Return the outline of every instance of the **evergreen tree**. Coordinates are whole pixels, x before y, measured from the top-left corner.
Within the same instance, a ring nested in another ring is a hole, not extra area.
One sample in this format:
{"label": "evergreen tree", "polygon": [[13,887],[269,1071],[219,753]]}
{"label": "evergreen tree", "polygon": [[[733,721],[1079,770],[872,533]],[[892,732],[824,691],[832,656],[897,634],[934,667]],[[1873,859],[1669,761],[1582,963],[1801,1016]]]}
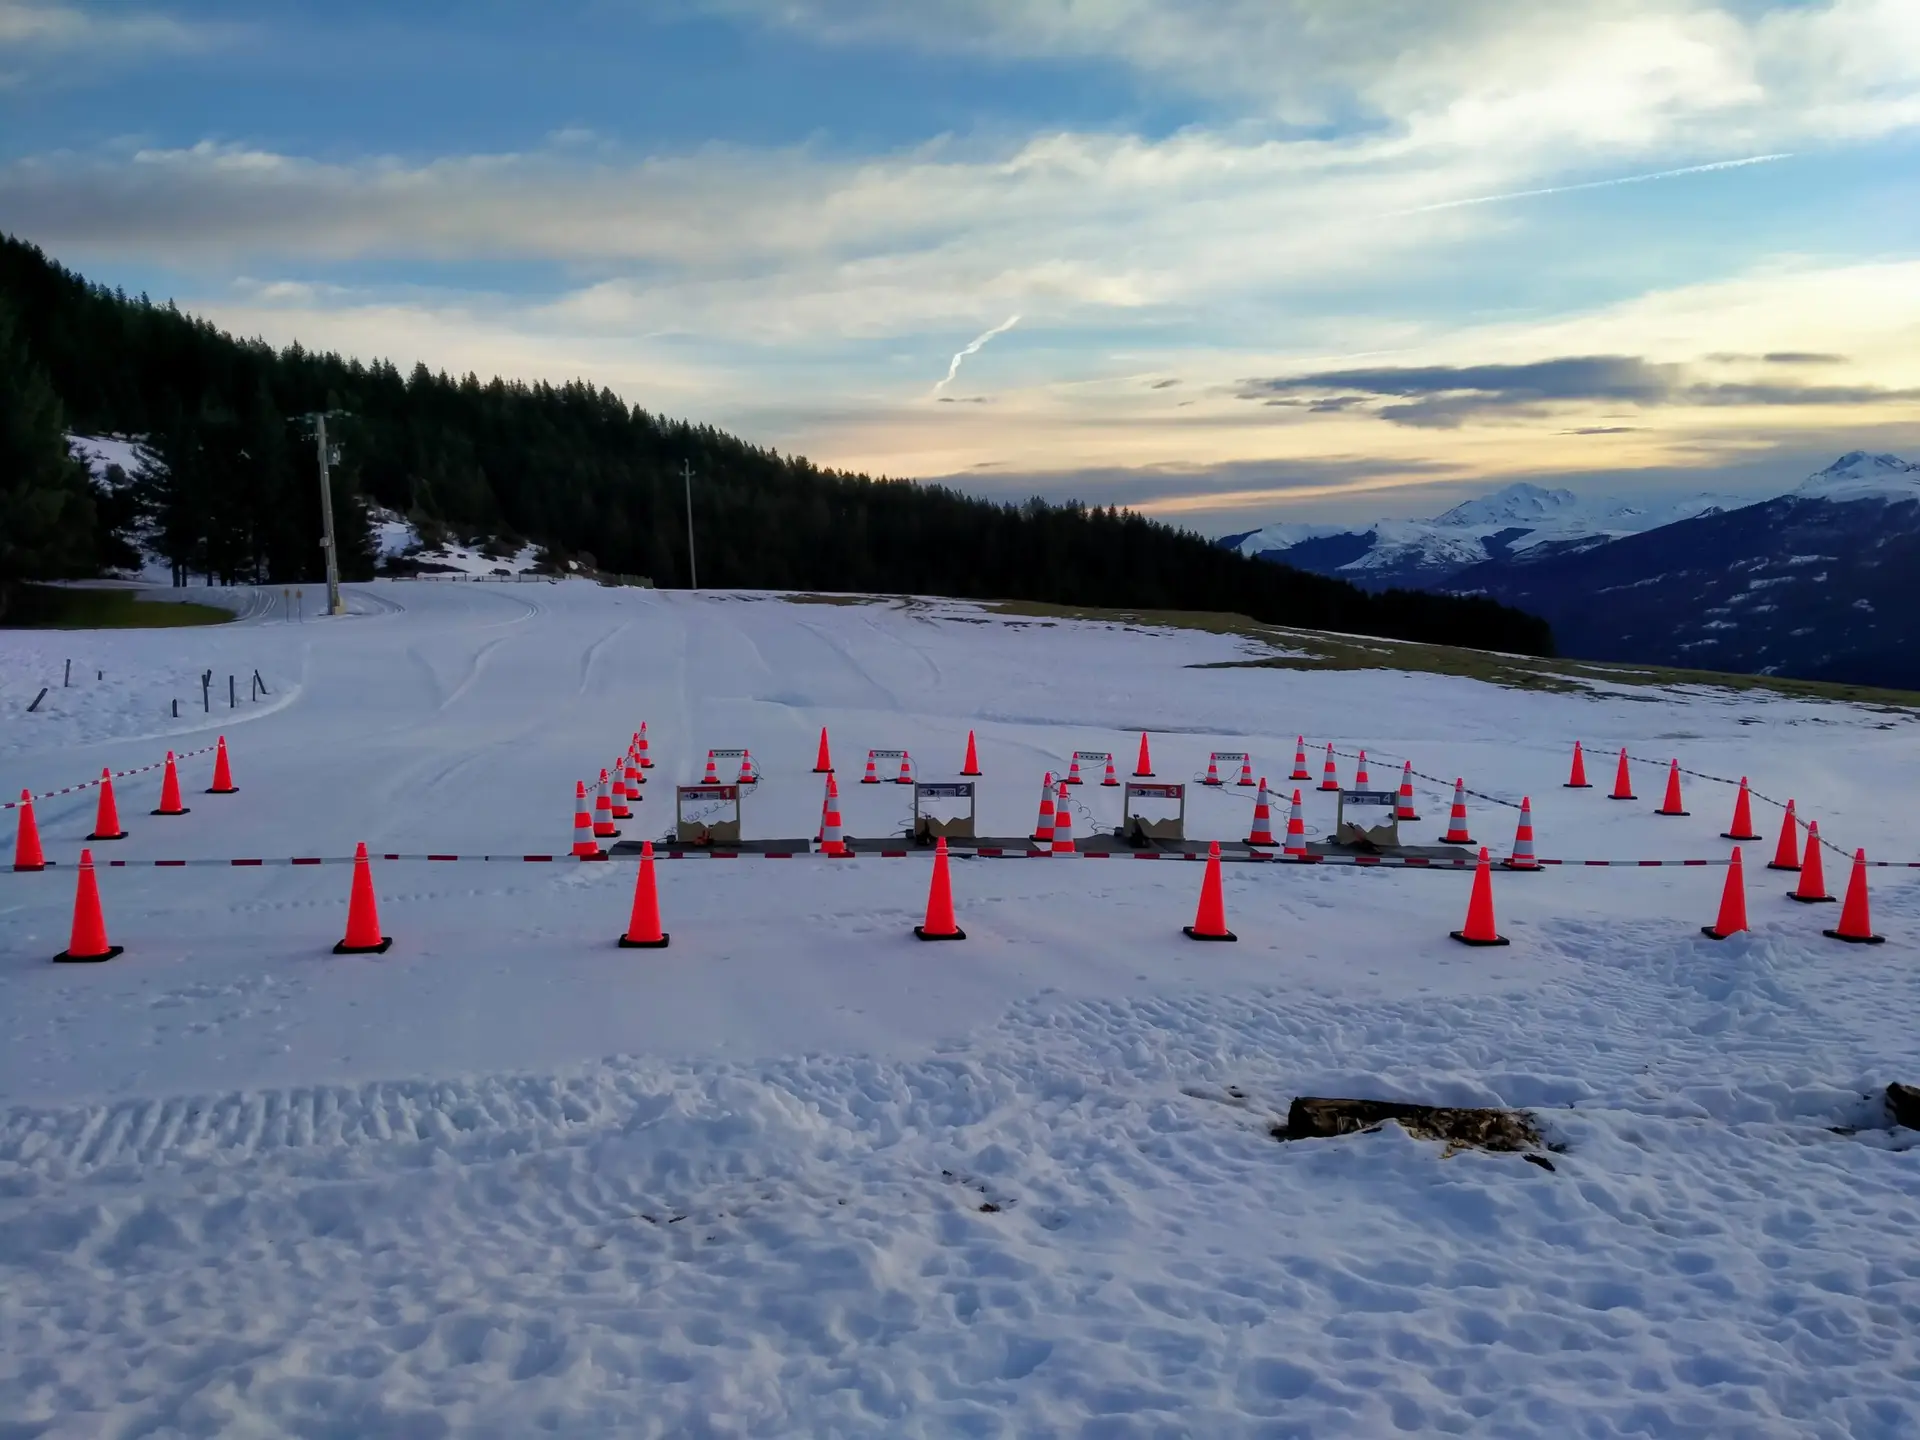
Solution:
{"label": "evergreen tree", "polygon": [[19,582],[85,574],[98,562],[91,478],[69,449],[59,400],[42,369],[31,361],[8,308],[0,303],[0,616],[4,615]]}

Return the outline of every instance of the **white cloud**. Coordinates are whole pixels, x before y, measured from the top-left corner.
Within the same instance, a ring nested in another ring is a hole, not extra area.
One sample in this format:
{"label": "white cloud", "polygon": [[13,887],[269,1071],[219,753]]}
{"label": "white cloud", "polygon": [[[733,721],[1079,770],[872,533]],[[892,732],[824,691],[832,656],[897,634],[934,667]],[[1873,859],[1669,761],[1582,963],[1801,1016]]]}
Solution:
{"label": "white cloud", "polygon": [[0,55],[83,51],[94,53],[140,49],[192,50],[209,42],[218,31],[153,12],[121,10],[106,12],[67,4],[39,3],[35,0],[0,0]]}

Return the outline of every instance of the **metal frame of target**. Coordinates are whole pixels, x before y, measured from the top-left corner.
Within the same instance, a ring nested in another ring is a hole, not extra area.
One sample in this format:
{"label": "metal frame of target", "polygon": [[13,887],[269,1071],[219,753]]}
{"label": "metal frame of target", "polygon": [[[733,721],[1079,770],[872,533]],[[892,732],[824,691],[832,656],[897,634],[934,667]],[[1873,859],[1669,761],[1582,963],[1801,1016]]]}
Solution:
{"label": "metal frame of target", "polygon": [[[700,845],[737,844],[742,840],[743,818],[742,786],[736,782],[713,784],[676,785],[676,837],[679,843]],[[731,803],[732,819],[688,818],[689,801],[704,804],[717,803],[723,807]]]}
{"label": "metal frame of target", "polygon": [[[957,839],[976,839],[977,789],[975,782],[969,781],[914,782],[913,837],[920,845],[933,845],[938,838]],[[967,801],[966,813],[947,820],[923,813],[922,802],[929,799],[953,799]]]}
{"label": "metal frame of target", "polygon": [[[1123,790],[1122,838],[1129,840],[1139,837],[1149,840],[1184,841],[1187,785],[1181,782],[1142,782],[1129,779],[1125,782]],[[1135,811],[1135,798],[1148,798],[1178,801],[1178,813],[1170,819],[1151,820]]]}

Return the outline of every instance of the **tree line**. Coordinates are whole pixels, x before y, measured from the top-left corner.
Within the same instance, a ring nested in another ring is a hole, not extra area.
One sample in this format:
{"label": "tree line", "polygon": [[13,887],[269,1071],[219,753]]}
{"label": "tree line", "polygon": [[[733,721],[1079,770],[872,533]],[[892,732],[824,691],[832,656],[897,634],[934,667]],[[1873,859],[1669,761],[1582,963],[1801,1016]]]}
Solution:
{"label": "tree line", "polygon": [[[0,236],[0,532],[0,584],[126,562],[126,537],[138,525],[179,575],[273,584],[315,581],[323,571],[317,453],[304,416],[325,410],[341,452],[330,479],[344,577],[368,578],[375,562],[366,502],[399,511],[424,532],[531,542],[604,571],[648,576],[666,588],[690,583],[681,467],[692,467],[700,581],[707,586],[919,593],[1124,608],[1236,611],[1265,622],[1549,655],[1552,633],[1540,619],[1484,599],[1397,591],[1369,595],[1348,583],[1237,555],[1193,534],[1124,510],[1044,502],[994,503],[941,487],[831,471],[707,427],[654,415],[582,380],[559,386],[438,373],[237,339],[173,307],[90,284],[24,242]],[[161,463],[135,484],[103,491],[66,457],[62,432],[143,436]]]}

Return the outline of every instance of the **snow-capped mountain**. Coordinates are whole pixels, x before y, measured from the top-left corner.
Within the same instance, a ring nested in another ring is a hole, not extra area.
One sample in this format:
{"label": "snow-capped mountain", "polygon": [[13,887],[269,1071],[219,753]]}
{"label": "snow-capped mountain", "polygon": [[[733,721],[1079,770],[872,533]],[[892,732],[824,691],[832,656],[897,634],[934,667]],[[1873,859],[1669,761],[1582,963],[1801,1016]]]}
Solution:
{"label": "snow-capped mountain", "polygon": [[1775,499],[1685,519],[1568,554],[1549,567],[1503,556],[1455,573],[1443,586],[1450,591],[1485,594],[1540,615],[1553,625],[1557,647],[1568,655],[1920,689],[1920,608],[1912,603],[1920,564],[1920,467],[1892,455],[1851,452]]}
{"label": "snow-capped mountain", "polygon": [[1539,559],[1580,550],[1740,502],[1714,495],[1693,495],[1636,504],[1582,498],[1568,490],[1546,488],[1524,482],[1463,502],[1430,519],[1383,519],[1364,526],[1282,523],[1223,539],[1220,543],[1245,554],[1347,579],[1366,588],[1414,587],[1435,588],[1457,572],[1492,559]]}

